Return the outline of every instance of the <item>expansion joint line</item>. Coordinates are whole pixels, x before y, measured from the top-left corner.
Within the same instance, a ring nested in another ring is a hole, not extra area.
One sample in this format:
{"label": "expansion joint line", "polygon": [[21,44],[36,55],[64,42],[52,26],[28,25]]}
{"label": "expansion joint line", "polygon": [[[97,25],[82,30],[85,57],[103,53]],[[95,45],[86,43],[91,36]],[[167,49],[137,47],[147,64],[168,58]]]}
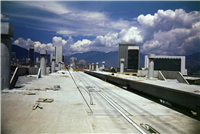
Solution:
{"label": "expansion joint line", "polygon": [[68,69],[68,71],[72,79],[76,86],[83,98],[91,112],[92,114],[93,112],[86,100],[79,88],[76,83],[72,75]]}

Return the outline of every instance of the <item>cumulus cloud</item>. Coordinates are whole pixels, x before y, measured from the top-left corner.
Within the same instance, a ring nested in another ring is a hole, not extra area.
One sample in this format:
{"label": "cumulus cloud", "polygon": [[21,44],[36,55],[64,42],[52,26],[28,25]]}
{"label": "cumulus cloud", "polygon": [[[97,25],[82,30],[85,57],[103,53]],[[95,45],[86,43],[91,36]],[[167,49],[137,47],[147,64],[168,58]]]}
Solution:
{"label": "cumulus cloud", "polygon": [[121,41],[122,42],[138,42],[136,43],[141,42],[142,44],[143,40],[143,36],[139,33],[141,33],[140,29],[139,31],[137,27],[131,27],[130,29],[126,30],[125,29],[121,30],[121,32],[119,34]]}
{"label": "cumulus cloud", "polygon": [[195,27],[198,26],[200,22],[198,22],[194,24],[191,29],[181,28],[171,29],[173,30],[162,32],[160,31],[154,34],[154,38],[152,40],[146,41],[142,47],[142,52],[145,53],[151,52],[154,53],[159,54],[163,54],[174,55],[174,54],[178,55],[182,55],[191,54],[199,51],[200,44],[199,43],[200,37],[199,33],[200,31],[199,27]]}
{"label": "cumulus cloud", "polygon": [[141,35],[139,30],[135,27],[131,27],[130,29],[126,30],[124,29],[122,30],[118,33],[112,33],[110,32],[104,36],[99,35],[92,41],[85,39],[81,41],[77,41],[74,45],[71,46],[72,50],[78,52],[96,51],[98,51],[96,50],[104,52],[117,51],[118,49],[118,44],[121,42],[133,42],[137,44],[137,43],[141,43],[143,40],[143,39],[142,35]]}
{"label": "cumulus cloud", "polygon": [[27,49],[30,47],[28,46],[34,46],[35,45],[35,41],[34,43],[29,37],[27,40],[25,40],[22,38],[18,38],[18,39],[14,41],[14,44]]}
{"label": "cumulus cloud", "polygon": [[146,16],[142,15],[138,16],[137,20],[142,26],[149,27],[157,27],[157,31],[159,29],[165,30],[165,31],[169,30],[173,28],[179,28],[183,27],[187,28],[191,28],[193,23],[199,21],[200,12],[196,11],[190,12],[191,13],[187,13],[182,9],[178,9],[174,11],[172,10],[165,10],[167,11],[162,10],[158,10],[158,12],[153,15],[147,14]]}
{"label": "cumulus cloud", "polygon": [[74,42],[72,38],[73,37],[69,37],[67,40],[63,39],[60,37],[58,37],[56,36],[52,38],[52,43],[42,43],[38,41],[33,41],[29,38],[26,40],[22,38],[18,38],[18,39],[14,41],[14,44],[27,49],[31,46],[34,46],[36,52],[40,52],[40,50],[45,49],[46,49],[48,53],[54,53],[55,49],[55,45],[56,46],[62,45],[63,47],[63,54],[65,55],[69,55],[73,53],[70,50],[70,46],[75,43]]}
{"label": "cumulus cloud", "polygon": [[9,20],[9,18],[2,14],[1,15],[1,20]]}
{"label": "cumulus cloud", "polygon": [[[200,29],[200,22],[199,20],[200,12],[195,11],[187,13],[182,9],[178,9],[174,11],[172,10],[159,10],[153,15],[148,14],[146,15],[139,15],[137,19],[139,26],[137,27],[134,26],[136,19],[129,21],[121,19],[115,21],[110,19],[108,14],[104,12],[75,11],[71,11],[60,16],[63,17],[63,25],[66,18],[66,23],[70,23],[74,25],[76,30],[72,27],[64,28],[59,28],[55,33],[68,37],[68,39],[66,39],[56,36],[52,38],[52,42],[45,44],[35,41],[35,42],[30,39],[25,40],[20,38],[14,42],[16,45],[20,45],[26,49],[30,44],[34,44],[38,52],[41,49],[46,49],[50,52],[53,52],[55,46],[62,45],[63,49],[64,55],[70,55],[76,53],[91,51],[101,51],[105,52],[116,51],[118,50],[118,44],[121,42],[131,42],[135,43],[140,46],[141,52],[146,53],[152,53],[170,55],[185,55],[193,53],[199,51]],[[86,36],[97,36],[94,40],[83,39],[75,42],[71,36],[79,36],[77,35]]]}
{"label": "cumulus cloud", "polygon": [[164,10],[158,10],[158,12],[153,15],[148,14],[147,16],[142,15],[138,16],[137,20],[142,26],[141,33],[144,37],[144,44],[143,44],[141,52],[146,53],[152,53],[170,55],[184,55],[191,54],[195,52],[199,51],[199,42],[198,44],[199,36],[200,22],[199,20],[200,12],[195,11],[188,13],[187,13],[182,9],[178,9],[174,11],[170,10],[162,11]]}

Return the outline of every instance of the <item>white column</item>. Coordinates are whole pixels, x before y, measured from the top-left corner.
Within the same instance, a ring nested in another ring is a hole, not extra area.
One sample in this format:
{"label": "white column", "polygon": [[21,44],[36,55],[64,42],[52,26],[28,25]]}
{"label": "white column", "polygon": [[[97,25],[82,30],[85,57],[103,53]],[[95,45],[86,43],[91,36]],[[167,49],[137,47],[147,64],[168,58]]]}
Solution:
{"label": "white column", "polygon": [[99,63],[97,61],[96,63],[96,71],[99,71],[98,67]]}
{"label": "white column", "polygon": [[41,50],[40,53],[41,56],[40,63],[41,75],[46,75],[46,58],[47,50]]}
{"label": "white column", "polygon": [[105,61],[103,61],[102,64],[102,69],[105,69]]}
{"label": "white column", "polygon": [[92,63],[92,72],[94,69],[94,63]]}
{"label": "white column", "polygon": [[124,74],[124,63],[125,59],[123,58],[121,58],[120,61],[120,74]]}
{"label": "white column", "polygon": [[148,70],[149,68],[148,73],[148,78],[154,78],[154,64],[155,54],[148,54],[149,61],[149,65]]}
{"label": "white column", "polygon": [[51,69],[51,73],[55,72],[55,56],[52,56],[52,64]]}

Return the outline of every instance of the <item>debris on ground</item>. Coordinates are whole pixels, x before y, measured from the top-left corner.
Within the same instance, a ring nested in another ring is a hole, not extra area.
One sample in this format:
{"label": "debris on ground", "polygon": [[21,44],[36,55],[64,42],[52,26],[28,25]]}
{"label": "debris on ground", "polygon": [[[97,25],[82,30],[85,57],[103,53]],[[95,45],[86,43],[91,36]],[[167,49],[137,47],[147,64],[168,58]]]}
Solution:
{"label": "debris on ground", "polygon": [[48,87],[44,89],[47,90],[51,90],[56,91],[61,90],[61,89],[60,85],[56,85],[53,87]]}
{"label": "debris on ground", "polygon": [[54,88],[54,90],[60,90],[61,89],[60,85],[55,85]]}
{"label": "debris on ground", "polygon": [[38,106],[41,110],[42,109],[44,108],[40,106],[39,103],[35,103],[34,107],[33,105],[33,110],[35,110]]}
{"label": "debris on ground", "polygon": [[24,95],[36,95],[36,93],[32,93],[31,92],[27,93],[24,93]]}
{"label": "debris on ground", "polygon": [[39,102],[45,102],[50,103],[54,101],[54,99],[44,98],[40,98],[36,101]]}
{"label": "debris on ground", "polygon": [[70,76],[66,75],[60,75],[60,77],[66,77],[66,78]]}
{"label": "debris on ground", "polygon": [[61,88],[60,85],[55,85],[54,88]]}
{"label": "debris on ground", "polygon": [[40,88],[36,88],[33,90],[42,90]]}

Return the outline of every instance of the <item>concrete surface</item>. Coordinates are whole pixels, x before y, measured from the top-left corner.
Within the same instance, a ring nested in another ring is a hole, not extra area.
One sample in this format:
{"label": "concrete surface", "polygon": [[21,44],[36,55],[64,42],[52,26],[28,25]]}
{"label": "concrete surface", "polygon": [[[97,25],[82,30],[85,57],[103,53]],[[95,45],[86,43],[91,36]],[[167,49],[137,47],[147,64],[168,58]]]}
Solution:
{"label": "concrete surface", "polygon": [[[127,86],[130,87],[130,90],[134,90],[162,99],[170,102],[184,107],[190,110],[199,111],[200,107],[200,87],[195,85],[191,85],[179,83],[168,82],[155,79],[147,79],[142,77],[130,76],[115,74],[116,75],[111,75],[111,73],[96,71],[91,72],[86,70],[85,72],[92,75],[107,81],[115,83],[119,85]],[[200,113],[198,113],[198,118],[200,118]]]}
{"label": "concrete surface", "polygon": [[[174,134],[197,133],[200,127],[200,122],[170,109],[140,96],[108,83],[81,72],[71,72],[71,76],[67,71],[58,71],[57,73],[53,73],[47,76],[43,76],[41,79],[35,80],[26,84],[21,88],[10,90],[3,90],[1,95],[2,99],[1,108],[2,106],[1,125],[1,132],[7,134],[38,133],[36,134],[51,133],[92,133],[96,134],[103,133],[121,133],[137,134],[141,133],[129,123],[99,95],[97,91],[99,91],[104,94],[131,119],[140,126],[140,123],[145,123],[150,125],[161,133]],[[39,103],[44,108],[42,109],[31,110],[38,98],[50,98],[55,100],[51,103]],[[56,91],[50,90],[56,85],[60,85],[61,89]],[[92,95],[93,105],[90,105],[91,97],[90,99],[89,93]],[[26,95],[26,93],[36,93],[36,95]],[[76,83],[74,85],[73,78]],[[73,80],[71,77],[72,74]]]}

